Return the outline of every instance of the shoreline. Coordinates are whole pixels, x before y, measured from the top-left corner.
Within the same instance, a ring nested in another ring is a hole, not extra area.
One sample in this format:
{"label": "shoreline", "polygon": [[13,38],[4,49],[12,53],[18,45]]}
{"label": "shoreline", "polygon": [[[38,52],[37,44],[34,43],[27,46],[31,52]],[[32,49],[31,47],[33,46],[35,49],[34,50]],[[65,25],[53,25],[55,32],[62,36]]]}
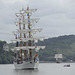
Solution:
{"label": "shoreline", "polygon": [[[58,62],[48,61],[39,61],[39,63],[56,63]],[[62,63],[75,63],[75,62],[59,62]]]}

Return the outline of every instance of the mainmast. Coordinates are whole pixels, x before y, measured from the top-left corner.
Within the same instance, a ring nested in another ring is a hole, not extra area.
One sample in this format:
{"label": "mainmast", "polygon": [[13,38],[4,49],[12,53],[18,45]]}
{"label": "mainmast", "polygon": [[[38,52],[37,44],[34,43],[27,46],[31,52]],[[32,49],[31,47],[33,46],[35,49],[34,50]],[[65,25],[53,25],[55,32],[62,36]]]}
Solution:
{"label": "mainmast", "polygon": [[[25,49],[24,55],[26,59],[27,55],[27,53],[26,55],[27,51]],[[25,30],[25,24],[23,24],[23,30]],[[23,46],[26,46],[26,42],[25,43],[24,41]],[[23,22],[25,18],[23,14]],[[24,34],[24,38],[26,38],[25,32]],[[23,11],[25,10],[23,9],[22,9]]]}
{"label": "mainmast", "polygon": [[[31,29],[30,24],[30,18],[29,11],[29,7],[27,7],[27,12],[28,10],[27,14],[28,18],[28,26],[29,30]],[[29,49],[30,57],[31,58],[32,57],[32,53],[31,49]],[[29,31],[29,37],[30,39],[31,37],[31,31]],[[29,46],[31,46],[31,40],[29,40]]]}
{"label": "mainmast", "polygon": [[[21,29],[21,23],[19,23],[19,27],[20,31]],[[20,50],[21,54],[21,61],[22,59],[22,49]],[[20,38],[22,38],[22,34],[20,32]],[[20,41],[20,46],[22,46],[22,41]],[[21,19],[19,19],[19,22],[20,22]]]}

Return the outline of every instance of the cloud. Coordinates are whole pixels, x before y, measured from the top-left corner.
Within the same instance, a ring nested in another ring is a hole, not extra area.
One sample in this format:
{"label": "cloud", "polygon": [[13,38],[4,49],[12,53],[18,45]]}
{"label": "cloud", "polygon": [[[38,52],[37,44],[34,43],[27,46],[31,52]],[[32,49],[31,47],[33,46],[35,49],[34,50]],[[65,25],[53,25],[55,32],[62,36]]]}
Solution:
{"label": "cloud", "polygon": [[11,3],[21,2],[25,2],[26,4],[27,0],[0,0],[2,2],[6,4],[11,4],[9,3],[13,4]]}
{"label": "cloud", "polygon": [[[39,21],[36,25],[35,23],[36,28],[39,27],[43,28],[42,32],[39,34],[37,35],[43,36],[47,38],[52,37],[63,35],[70,34],[75,34],[75,29],[74,31],[75,25],[75,1],[73,0],[43,0],[37,1],[39,0],[35,1],[37,0],[11,0],[13,1],[9,0],[0,0],[0,32],[3,33],[12,33],[12,31],[16,30],[15,22],[14,24],[16,18],[15,13],[19,12],[19,10],[21,10],[24,6],[25,10],[28,4],[31,9],[36,8],[38,9],[37,12],[34,13],[33,16],[41,18],[40,19]],[[0,38],[0,39],[3,38],[3,40],[6,39],[4,40],[11,41],[9,40],[13,39],[14,36],[7,37],[9,36],[3,35],[1,33]]]}

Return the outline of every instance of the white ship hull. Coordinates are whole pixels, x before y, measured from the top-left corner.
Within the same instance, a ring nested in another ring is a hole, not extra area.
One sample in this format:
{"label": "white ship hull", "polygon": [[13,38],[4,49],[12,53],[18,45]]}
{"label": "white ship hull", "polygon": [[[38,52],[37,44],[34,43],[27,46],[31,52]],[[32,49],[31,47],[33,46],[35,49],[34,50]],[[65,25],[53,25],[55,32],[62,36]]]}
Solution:
{"label": "white ship hull", "polygon": [[23,63],[19,64],[18,65],[15,61],[14,63],[15,69],[38,69],[38,66],[39,62],[35,63],[36,62],[32,63],[29,62],[23,61]]}

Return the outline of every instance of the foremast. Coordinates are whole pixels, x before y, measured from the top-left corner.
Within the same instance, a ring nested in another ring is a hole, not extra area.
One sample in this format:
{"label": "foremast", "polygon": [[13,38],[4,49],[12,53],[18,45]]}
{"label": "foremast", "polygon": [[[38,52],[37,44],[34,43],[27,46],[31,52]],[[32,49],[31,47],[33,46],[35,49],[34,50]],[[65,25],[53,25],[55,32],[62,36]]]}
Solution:
{"label": "foremast", "polygon": [[[36,22],[36,24],[39,20],[39,18],[34,19],[30,19],[30,17],[32,14],[33,13],[38,9],[29,9],[29,8],[28,6],[26,10],[23,10],[25,9],[20,10],[20,13],[16,13],[16,15],[19,20],[20,21],[16,22],[16,25],[20,27],[19,28],[18,30],[13,32],[16,37],[16,39],[11,41],[15,43],[17,44],[15,48],[14,49],[14,50],[18,50],[19,51],[20,49],[21,55],[21,62],[23,60],[22,53],[24,52],[25,59],[27,56],[27,51],[29,51],[29,57],[32,58],[32,50],[33,48],[36,52],[36,55],[34,57],[35,60],[37,54],[39,50],[39,49],[43,49],[46,47],[44,46],[36,46],[36,43],[35,46],[32,46],[32,42],[35,43],[39,40],[43,41],[44,38],[43,37],[41,38],[33,38],[32,34],[33,34],[39,31],[39,32],[43,29],[32,29],[33,23]],[[28,27],[26,29],[25,25],[27,25],[28,23]],[[18,37],[17,39],[17,35],[18,33]],[[27,15],[27,19],[26,17]],[[23,30],[22,28],[23,26]],[[27,37],[26,38],[26,36],[27,36]],[[17,42],[18,43],[16,43],[16,42]],[[19,42],[20,42],[20,43],[19,44]]]}

